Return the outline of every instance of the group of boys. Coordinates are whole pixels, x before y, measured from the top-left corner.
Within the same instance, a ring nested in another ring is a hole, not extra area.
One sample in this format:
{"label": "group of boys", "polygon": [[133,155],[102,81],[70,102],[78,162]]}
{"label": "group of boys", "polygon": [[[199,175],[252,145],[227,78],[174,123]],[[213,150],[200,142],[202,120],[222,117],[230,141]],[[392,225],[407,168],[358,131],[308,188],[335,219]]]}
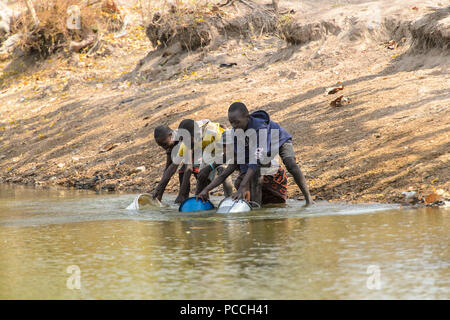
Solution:
{"label": "group of boys", "polygon": [[[307,185],[305,178],[296,162],[292,141],[292,136],[276,122],[270,120],[269,115],[261,109],[250,114],[245,104],[236,101],[228,108],[228,119],[233,129],[228,130],[221,124],[208,120],[195,121],[191,119],[183,119],[175,131],[166,126],[162,125],[155,128],[154,137],[157,144],[166,151],[166,163],[162,177],[156,188],[151,193],[153,197],[161,200],[166,187],[171,178],[178,169],[180,187],[175,203],[180,203],[189,197],[191,174],[197,179],[195,194],[197,198],[205,202],[209,197],[209,192],[222,184],[224,195],[233,199],[243,199],[261,204],[278,203],[286,203],[287,195],[287,179],[285,170],[275,158],[279,157],[305,197],[306,205],[314,204]],[[236,190],[234,194],[230,175],[236,171],[240,172],[234,183]]]}

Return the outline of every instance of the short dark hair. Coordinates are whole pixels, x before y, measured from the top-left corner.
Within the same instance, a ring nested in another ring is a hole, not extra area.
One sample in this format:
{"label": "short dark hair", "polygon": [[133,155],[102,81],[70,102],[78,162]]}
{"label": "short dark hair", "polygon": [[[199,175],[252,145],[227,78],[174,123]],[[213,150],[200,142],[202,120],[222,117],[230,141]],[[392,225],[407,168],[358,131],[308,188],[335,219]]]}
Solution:
{"label": "short dark hair", "polygon": [[185,119],[181,121],[178,127],[178,129],[182,129],[187,130],[190,134],[192,138],[194,137],[194,133],[195,121],[191,119]]}
{"label": "short dark hair", "polygon": [[166,125],[159,125],[161,126],[157,126],[154,131],[154,136],[155,140],[158,139],[164,138],[168,136],[168,135],[172,133],[172,129]]}
{"label": "short dark hair", "polygon": [[243,115],[245,116],[249,114],[249,112],[245,104],[241,102],[235,102],[231,104],[228,110],[228,114],[229,113],[233,112],[238,111]]}

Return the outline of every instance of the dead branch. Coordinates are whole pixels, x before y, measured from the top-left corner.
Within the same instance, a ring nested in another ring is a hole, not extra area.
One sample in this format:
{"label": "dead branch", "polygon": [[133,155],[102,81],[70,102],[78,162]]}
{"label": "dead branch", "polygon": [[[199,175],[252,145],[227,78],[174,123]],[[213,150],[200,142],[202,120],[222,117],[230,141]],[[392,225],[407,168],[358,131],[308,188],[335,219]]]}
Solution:
{"label": "dead branch", "polygon": [[97,37],[94,33],[89,33],[91,34],[88,34],[87,38],[79,42],[73,41],[70,43],[69,50],[74,52],[78,52],[83,49],[91,45],[96,41]]}
{"label": "dead branch", "polygon": [[37,27],[40,23],[40,22],[37,16],[36,12],[34,8],[34,6],[31,0],[25,0],[26,5],[32,17],[34,22],[34,26]]}

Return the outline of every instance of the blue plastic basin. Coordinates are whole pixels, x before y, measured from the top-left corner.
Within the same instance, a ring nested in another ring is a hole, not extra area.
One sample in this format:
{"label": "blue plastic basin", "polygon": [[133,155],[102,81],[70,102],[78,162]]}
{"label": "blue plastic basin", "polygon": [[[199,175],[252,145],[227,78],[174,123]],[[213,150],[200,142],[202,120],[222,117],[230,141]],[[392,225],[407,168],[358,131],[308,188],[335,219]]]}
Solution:
{"label": "blue plastic basin", "polygon": [[197,201],[195,197],[190,197],[181,203],[179,210],[181,212],[185,212],[202,211],[214,209],[214,205],[208,200],[204,202],[203,203],[201,199]]}

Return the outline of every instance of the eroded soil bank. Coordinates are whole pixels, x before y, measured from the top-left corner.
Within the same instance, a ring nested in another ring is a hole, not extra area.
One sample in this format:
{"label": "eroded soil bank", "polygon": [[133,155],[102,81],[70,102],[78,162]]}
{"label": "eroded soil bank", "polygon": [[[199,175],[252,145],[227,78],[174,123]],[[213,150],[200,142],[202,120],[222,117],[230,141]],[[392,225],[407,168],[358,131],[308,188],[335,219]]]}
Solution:
{"label": "eroded soil bank", "polygon": [[[153,129],[162,123],[175,128],[183,118],[210,119],[229,126],[226,116],[227,107],[234,101],[242,101],[252,110],[263,109],[292,134],[298,162],[306,176],[311,192],[316,199],[353,201],[408,202],[402,192],[416,191],[416,198],[436,193],[442,201],[449,197],[449,190],[450,58],[450,9],[448,1],[350,1],[337,5],[327,1],[302,1],[301,5],[281,0],[283,33],[271,28],[240,31],[188,52],[175,45],[162,49],[152,45],[145,33],[147,25],[131,3],[124,8],[132,18],[125,37],[104,36],[104,48],[90,57],[85,54],[57,55],[44,60],[8,60],[1,62],[0,105],[0,182],[45,186],[56,185],[78,188],[141,192],[151,190],[159,180],[164,166],[165,155],[153,140]],[[297,198],[302,195],[290,177],[290,196]],[[343,85],[344,90],[326,96],[326,88]],[[173,178],[167,189],[177,192],[178,179]],[[329,104],[341,95],[348,99],[344,104]],[[229,9],[232,14],[242,14],[242,10]],[[228,69],[220,64],[233,64]]]}

